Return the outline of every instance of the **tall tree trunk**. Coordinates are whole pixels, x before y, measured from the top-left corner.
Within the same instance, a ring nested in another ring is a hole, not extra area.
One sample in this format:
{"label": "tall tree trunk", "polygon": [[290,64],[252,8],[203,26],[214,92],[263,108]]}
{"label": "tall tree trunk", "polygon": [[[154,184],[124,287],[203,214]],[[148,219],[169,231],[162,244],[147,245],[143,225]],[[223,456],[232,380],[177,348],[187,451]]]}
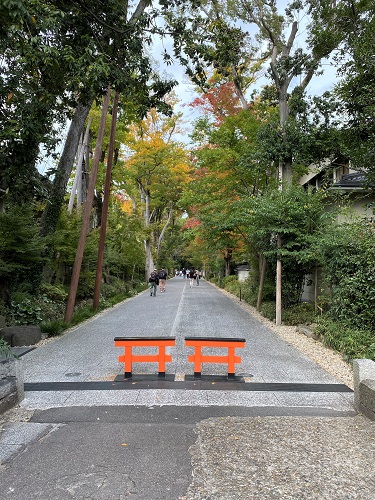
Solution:
{"label": "tall tree trunk", "polygon": [[225,251],[224,257],[225,263],[225,277],[230,276],[230,264],[232,257],[232,250],[231,248],[227,248]]}
{"label": "tall tree trunk", "polygon": [[63,152],[58,165],[56,174],[54,179],[49,201],[46,206],[41,219],[41,227],[40,232],[43,237],[54,232],[56,228],[61,208],[62,207],[67,186],[71,173],[79,142],[83,127],[91,107],[92,101],[87,104],[78,103],[77,107],[71,122],[68,133]]}
{"label": "tall tree trunk", "polygon": [[77,210],[82,202],[82,169],[85,151],[89,140],[89,136],[91,121],[91,117],[87,124],[85,134],[80,145],[79,150],[76,168],[76,173],[68,206],[69,213],[71,213],[73,208],[75,197],[77,193]]}
{"label": "tall tree trunk", "polygon": [[102,111],[96,146],[94,156],[87,198],[84,208],[83,220],[74,263],[72,274],[70,289],[67,301],[64,321],[70,323],[73,314],[81,267],[86,240],[89,228],[90,216],[94,197],[94,193],[98,169],[103,139],[105,130],[106,118],[108,110],[110,95],[110,88],[108,87],[107,93],[103,100]]}
{"label": "tall tree trunk", "polygon": [[116,91],[114,99],[112,113],[112,117],[109,146],[106,175],[104,197],[102,211],[100,231],[100,237],[98,249],[98,253],[95,285],[93,302],[93,306],[96,310],[99,306],[103,264],[104,251],[107,223],[111,181],[115,138],[118,104],[119,95]]}
{"label": "tall tree trunk", "polygon": [[266,271],[266,262],[265,258],[261,256],[260,259],[260,274],[259,287],[257,300],[257,304],[256,308],[258,312],[259,311],[261,306],[264,287]]}
{"label": "tall tree trunk", "polygon": [[89,138],[85,149],[84,158],[84,164],[82,180],[81,193],[79,197],[82,204],[84,204],[87,198],[87,190],[89,183],[90,156],[91,152],[90,147],[91,137],[92,135],[89,131]]}
{"label": "tall tree trunk", "polygon": [[158,239],[157,251],[157,255],[159,255],[161,244],[164,238],[165,232],[171,220],[173,213],[173,206],[174,206],[173,202],[172,202],[170,207],[167,220],[164,226]]}
{"label": "tall tree trunk", "polygon": [[[68,205],[68,212],[71,213],[73,209],[75,197],[76,197],[78,182],[79,184],[79,178],[82,177],[82,164],[83,156],[82,158],[83,142],[83,137],[81,136],[80,142],[78,146],[78,151],[77,155],[76,164],[75,175]],[[78,205],[78,200],[77,202],[77,207]]]}
{"label": "tall tree trunk", "polygon": [[[282,265],[281,258],[278,251],[277,261],[276,280],[276,326],[280,326],[282,319]],[[279,251],[282,246],[282,240],[280,234],[277,237],[277,247]]]}
{"label": "tall tree trunk", "polygon": [[144,189],[140,184],[141,193],[141,197],[144,202],[145,206],[144,213],[144,219],[147,235],[147,236],[144,242],[145,248],[146,257],[145,264],[145,279],[147,283],[148,278],[154,267],[153,256],[152,258],[151,239],[150,228],[151,224],[150,219],[150,195],[147,184]]}
{"label": "tall tree trunk", "polygon": [[154,267],[154,263],[152,255],[151,246],[151,242],[150,238],[147,238],[144,243],[145,247],[146,258],[145,265],[145,279],[147,283],[148,278]]}
{"label": "tall tree trunk", "polygon": [[315,310],[319,309],[318,308],[318,276],[319,278],[318,271],[318,267],[316,264],[315,270],[314,289],[314,302]]}
{"label": "tall tree trunk", "polygon": [[246,99],[243,93],[239,80],[236,69],[233,67],[232,69],[232,73],[233,81],[236,93],[241,103],[243,110],[247,110],[248,108],[248,104]]}
{"label": "tall tree trunk", "polygon": [[8,193],[9,189],[1,189],[0,187],[0,213],[5,213],[5,198]]}

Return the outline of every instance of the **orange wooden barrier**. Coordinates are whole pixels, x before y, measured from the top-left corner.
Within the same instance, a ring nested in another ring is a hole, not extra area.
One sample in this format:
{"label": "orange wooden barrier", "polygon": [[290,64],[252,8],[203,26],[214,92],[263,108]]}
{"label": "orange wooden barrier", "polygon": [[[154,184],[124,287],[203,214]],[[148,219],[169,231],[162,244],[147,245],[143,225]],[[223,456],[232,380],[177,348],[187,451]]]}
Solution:
{"label": "orange wooden barrier", "polygon": [[[188,356],[188,361],[194,363],[194,378],[201,378],[201,368],[203,362],[214,363],[227,363],[228,367],[228,379],[235,379],[235,364],[241,363],[241,357],[235,355],[235,348],[245,348],[245,339],[233,338],[228,338],[210,337],[206,338],[198,337],[185,337],[185,346],[193,346],[195,349],[193,355]],[[202,354],[202,347],[212,347],[227,348],[227,356],[210,356]]]}
{"label": "orange wooden barrier", "polygon": [[[159,378],[165,378],[165,363],[172,361],[171,355],[165,353],[165,347],[175,345],[175,337],[116,337],[114,340],[116,347],[124,347],[124,354],[118,357],[118,362],[124,362],[124,378],[127,379],[132,377],[132,362],[158,362],[158,374]],[[148,347],[150,346],[154,346],[158,347],[158,354],[149,355],[134,355],[132,351],[132,347]]]}

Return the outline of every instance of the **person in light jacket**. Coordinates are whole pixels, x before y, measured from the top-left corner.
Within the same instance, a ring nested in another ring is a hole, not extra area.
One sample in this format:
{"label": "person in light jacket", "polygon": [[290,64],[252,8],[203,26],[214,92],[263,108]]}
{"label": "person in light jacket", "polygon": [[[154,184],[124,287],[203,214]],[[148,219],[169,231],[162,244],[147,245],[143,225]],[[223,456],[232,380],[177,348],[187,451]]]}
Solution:
{"label": "person in light jacket", "polygon": [[159,280],[160,292],[162,293],[166,291],[166,282],[168,273],[167,272],[163,267],[159,272],[158,274]]}

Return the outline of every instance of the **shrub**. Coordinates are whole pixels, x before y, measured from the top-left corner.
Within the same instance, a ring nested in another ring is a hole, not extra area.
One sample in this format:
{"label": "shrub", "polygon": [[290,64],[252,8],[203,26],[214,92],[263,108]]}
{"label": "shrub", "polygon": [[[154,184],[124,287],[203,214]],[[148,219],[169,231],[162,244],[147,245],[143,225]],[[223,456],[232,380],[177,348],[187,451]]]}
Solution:
{"label": "shrub", "polygon": [[332,299],[329,314],[332,320],[349,324],[354,328],[360,330],[375,330],[375,237],[372,225],[362,220],[348,224],[334,226],[322,237],[319,250],[322,255],[325,278],[332,291]]}
{"label": "shrub", "polygon": [[38,324],[42,321],[41,310],[39,304],[29,298],[25,298],[19,302],[12,301],[11,303],[10,314],[12,323],[18,325],[27,325]]}
{"label": "shrub", "polygon": [[12,352],[11,347],[1,336],[0,339],[0,358],[2,357],[9,358],[18,357]]}
{"label": "shrub", "polygon": [[68,293],[64,286],[60,284],[56,284],[54,285],[46,283],[43,283],[40,288],[40,293],[49,299],[52,300],[56,302],[65,302],[68,296]]}
{"label": "shrub", "polygon": [[261,307],[260,311],[263,316],[272,321],[275,321],[276,315],[276,306],[275,302],[263,302],[261,306]]}
{"label": "shrub", "polygon": [[15,290],[22,286],[32,292],[36,290],[39,284],[39,271],[44,262],[42,257],[44,248],[44,242],[39,233],[39,228],[35,218],[35,206],[25,203],[21,206],[9,207],[6,212],[0,214],[0,287],[2,297],[7,297]]}
{"label": "shrub", "polygon": [[115,277],[111,277],[110,283],[103,283],[101,286],[101,294],[104,299],[108,299],[115,296],[120,295],[126,295],[129,287],[129,284]]}
{"label": "shrub", "polygon": [[[275,288],[275,284],[273,283],[266,282],[264,285],[262,297],[262,302],[274,302],[276,294]],[[248,296],[245,291],[244,297],[249,296],[245,300],[255,307],[257,304],[259,288],[259,284],[252,284],[249,288]]]}
{"label": "shrub", "polygon": [[52,321],[63,316],[65,308],[65,302],[55,302],[44,295],[35,296],[33,297],[18,293],[13,293],[11,303],[7,313],[7,324],[24,325],[31,324],[35,325],[44,322]]}
{"label": "shrub", "polygon": [[230,285],[232,283],[238,283],[238,279],[236,275],[229,275],[231,276],[227,276],[222,279],[222,286],[225,288],[226,285]]}
{"label": "shrub", "polygon": [[[86,303],[81,303],[74,311],[70,324],[65,323],[63,319],[63,315],[61,315],[61,319],[54,320],[41,323],[41,329],[43,333],[47,333],[49,337],[59,335],[64,332],[68,328],[78,324],[92,317],[98,313],[98,309],[94,309],[92,306]],[[103,300],[99,309],[100,310],[104,309],[110,305]]]}
{"label": "shrub", "polygon": [[308,324],[315,323],[319,319],[319,315],[315,309],[314,304],[308,303],[301,303],[296,305],[282,311],[282,319],[283,323],[289,325]]}
{"label": "shrub", "polygon": [[221,285],[223,288],[234,295],[239,296],[240,294],[241,284],[238,280],[237,276],[233,275],[234,276],[229,276],[224,278]]}
{"label": "shrub", "polygon": [[[266,282],[264,285],[263,294],[263,300],[267,302],[268,301],[274,301],[276,296],[276,289],[274,281],[273,283]],[[258,293],[258,286],[257,288],[257,295]]]}
{"label": "shrub", "polygon": [[255,288],[250,286],[249,287],[247,282],[245,282],[240,285],[241,297],[241,299],[248,303],[254,307],[256,306],[258,293],[257,288]]}
{"label": "shrub", "polygon": [[322,336],[324,344],[346,356],[350,359],[359,358],[365,358],[375,360],[375,335],[372,331],[360,329],[356,329],[347,324],[333,321],[331,318],[323,317],[318,323],[315,329],[316,333]]}
{"label": "shrub", "polygon": [[[350,322],[355,328],[364,328],[375,329],[375,266],[366,270],[362,267],[351,275],[346,276],[340,281],[339,286],[335,287],[330,312],[333,317]],[[375,261],[375,252],[374,254],[374,263]]]}
{"label": "shrub", "polygon": [[78,284],[76,296],[77,300],[85,300],[93,296],[94,292],[96,276],[96,270],[89,270],[86,268],[81,270],[79,283]]}
{"label": "shrub", "polygon": [[91,305],[82,305],[82,306],[75,309],[70,325],[71,326],[73,326],[82,322],[90,318],[96,314],[97,314],[98,310],[94,309]]}

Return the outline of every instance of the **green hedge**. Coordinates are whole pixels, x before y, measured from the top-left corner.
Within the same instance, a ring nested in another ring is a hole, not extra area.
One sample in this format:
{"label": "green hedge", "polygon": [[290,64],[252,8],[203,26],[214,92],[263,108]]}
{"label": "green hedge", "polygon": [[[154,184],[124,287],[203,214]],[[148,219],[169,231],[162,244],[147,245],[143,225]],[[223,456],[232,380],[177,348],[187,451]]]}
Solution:
{"label": "green hedge", "polygon": [[328,318],[322,318],[315,328],[315,332],[321,336],[324,344],[347,357],[348,359],[363,358],[375,360],[375,332],[367,330],[359,329],[354,328],[345,324],[336,322]]}
{"label": "green hedge", "polygon": [[[284,325],[310,324],[314,323],[314,332],[320,336],[324,344],[338,352],[348,359],[363,358],[375,360],[375,332],[370,329],[364,329],[356,328],[343,321],[338,321],[331,318],[329,311],[323,316],[316,312],[313,304],[309,303],[300,303],[282,311],[282,321]],[[241,289],[241,298],[252,305],[256,304],[257,291],[256,287],[252,287],[249,282],[239,283],[235,275],[222,279],[224,288],[235,295],[240,297],[239,292]],[[275,321],[276,315],[276,306],[274,300],[263,300],[260,311],[263,316],[271,321]],[[274,289],[271,285],[267,290],[267,297],[272,296]]]}

